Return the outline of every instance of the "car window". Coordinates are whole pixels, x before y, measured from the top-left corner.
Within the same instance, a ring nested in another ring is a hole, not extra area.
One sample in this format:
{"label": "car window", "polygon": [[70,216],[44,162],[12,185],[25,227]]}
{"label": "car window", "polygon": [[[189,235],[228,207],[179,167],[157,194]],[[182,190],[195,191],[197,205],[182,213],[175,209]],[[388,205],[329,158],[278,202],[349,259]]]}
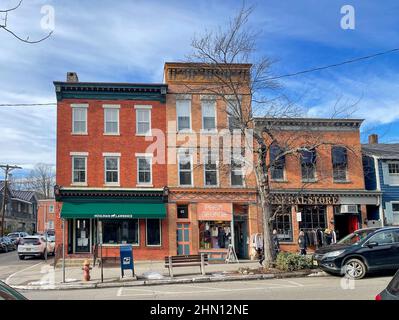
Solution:
{"label": "car window", "polygon": [[389,284],[387,288],[388,292],[393,295],[399,296],[399,271],[398,271],[392,280]]}
{"label": "car window", "polygon": [[351,245],[356,244],[368,236],[374,230],[361,230],[350,234],[345,237],[338,242],[340,244],[344,244]]}
{"label": "car window", "polygon": [[392,231],[386,231],[384,232],[380,232],[369,239],[369,242],[375,242],[379,244],[380,245],[390,244],[394,243],[394,232]]}

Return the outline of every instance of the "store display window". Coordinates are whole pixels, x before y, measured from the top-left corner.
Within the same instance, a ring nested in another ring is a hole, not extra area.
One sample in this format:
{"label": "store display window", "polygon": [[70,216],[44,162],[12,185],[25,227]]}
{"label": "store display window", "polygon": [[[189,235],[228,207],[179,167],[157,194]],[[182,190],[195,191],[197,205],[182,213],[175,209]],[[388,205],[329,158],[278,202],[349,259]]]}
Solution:
{"label": "store display window", "polygon": [[199,223],[200,245],[200,249],[227,249],[231,241],[231,222],[227,221],[200,221]]}

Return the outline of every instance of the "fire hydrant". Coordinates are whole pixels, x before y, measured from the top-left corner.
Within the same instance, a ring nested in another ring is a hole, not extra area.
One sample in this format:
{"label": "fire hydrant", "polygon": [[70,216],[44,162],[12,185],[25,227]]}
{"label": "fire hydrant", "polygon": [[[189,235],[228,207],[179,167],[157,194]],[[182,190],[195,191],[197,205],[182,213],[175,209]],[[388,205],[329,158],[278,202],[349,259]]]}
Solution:
{"label": "fire hydrant", "polygon": [[83,276],[85,281],[90,281],[90,271],[92,268],[91,269],[89,260],[85,260],[83,266],[82,270],[84,271]]}

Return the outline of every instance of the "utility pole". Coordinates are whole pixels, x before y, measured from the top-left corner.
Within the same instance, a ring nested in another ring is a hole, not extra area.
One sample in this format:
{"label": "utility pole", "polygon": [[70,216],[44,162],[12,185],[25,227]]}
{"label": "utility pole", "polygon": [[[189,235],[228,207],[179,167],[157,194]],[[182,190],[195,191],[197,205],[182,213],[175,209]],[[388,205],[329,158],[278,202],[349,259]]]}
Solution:
{"label": "utility pole", "polygon": [[0,165],[0,168],[4,170],[5,174],[4,183],[3,197],[2,202],[2,209],[1,228],[1,235],[3,238],[5,229],[4,223],[6,206],[6,198],[8,179],[9,174],[12,170],[17,169],[22,169],[22,167],[10,165],[6,164],[8,165]]}

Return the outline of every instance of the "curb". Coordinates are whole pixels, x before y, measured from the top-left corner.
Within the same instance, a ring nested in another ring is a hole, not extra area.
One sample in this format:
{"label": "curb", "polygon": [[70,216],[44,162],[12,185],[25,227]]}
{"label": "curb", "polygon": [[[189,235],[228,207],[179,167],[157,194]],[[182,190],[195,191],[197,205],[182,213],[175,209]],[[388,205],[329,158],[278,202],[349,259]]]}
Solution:
{"label": "curb", "polygon": [[[284,273],[278,274],[264,274],[242,275],[223,276],[223,277],[208,276],[196,278],[164,279],[166,280],[136,280],[133,282],[109,282],[101,283],[99,282],[87,284],[71,284],[45,285],[39,286],[25,285],[9,285],[13,288],[19,290],[72,290],[89,289],[112,288],[128,287],[147,286],[175,284],[195,283],[218,282],[240,281],[247,280],[259,280],[274,279],[295,278],[306,277],[317,273],[313,271],[307,272]],[[326,275],[318,275],[319,277]]]}

